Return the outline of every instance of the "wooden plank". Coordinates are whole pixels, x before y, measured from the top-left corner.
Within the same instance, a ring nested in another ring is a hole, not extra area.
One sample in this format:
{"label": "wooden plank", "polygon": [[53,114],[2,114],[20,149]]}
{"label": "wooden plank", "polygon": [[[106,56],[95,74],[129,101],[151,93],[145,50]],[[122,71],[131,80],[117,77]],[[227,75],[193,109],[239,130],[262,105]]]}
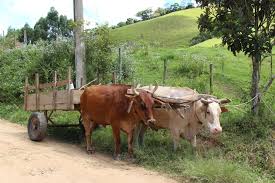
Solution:
{"label": "wooden plank", "polygon": [[70,85],[71,83],[71,67],[69,67],[68,70],[68,79],[67,77],[68,81],[68,85],[67,94],[68,108],[69,110],[71,107],[72,100],[71,93]]}
{"label": "wooden plank", "polygon": [[[53,81],[52,83],[48,83],[40,84],[39,88],[41,89],[50,88],[55,86],[55,84]],[[61,81],[57,81],[56,83],[56,87],[66,86],[68,82],[68,80],[63,80]],[[31,90],[37,89],[36,88],[36,87],[32,85],[29,85],[28,89]]]}
{"label": "wooden plank", "polygon": [[56,99],[57,91],[56,87],[57,83],[57,73],[55,70],[54,75],[54,79],[53,94],[53,108],[55,111],[56,107]]}
{"label": "wooden plank", "polygon": [[72,95],[73,101],[72,99],[72,104],[80,104],[80,97],[84,91],[85,90],[72,90]]}
{"label": "wooden plank", "polygon": [[[63,90],[61,91],[56,91],[56,97],[55,108],[53,105],[53,91],[40,93],[40,103],[39,108],[41,111],[46,110],[72,110],[74,109],[74,105],[72,103],[69,107],[68,102],[69,104],[68,97],[69,99],[67,90]],[[27,110],[32,111],[36,110],[36,94],[31,94],[27,96],[28,103]]]}
{"label": "wooden plank", "polygon": [[36,92],[35,90],[36,98],[36,110],[39,111],[40,100],[40,96],[39,81],[39,75],[37,72],[35,75],[35,84]]}
{"label": "wooden plank", "polygon": [[28,102],[27,98],[28,94],[28,77],[26,77],[25,82],[25,86],[24,99],[24,110],[27,110]]}

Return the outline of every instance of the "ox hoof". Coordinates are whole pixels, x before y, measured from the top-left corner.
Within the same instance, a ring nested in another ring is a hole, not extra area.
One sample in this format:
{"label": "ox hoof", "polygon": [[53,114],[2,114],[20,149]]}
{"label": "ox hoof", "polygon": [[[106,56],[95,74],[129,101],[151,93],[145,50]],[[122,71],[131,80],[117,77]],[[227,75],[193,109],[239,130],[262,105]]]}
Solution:
{"label": "ox hoof", "polygon": [[113,159],[117,161],[121,161],[121,155],[119,153],[118,155],[114,155],[113,158]]}
{"label": "ox hoof", "polygon": [[95,148],[93,147],[89,148],[91,149],[87,149],[87,154],[90,154],[88,155],[93,154],[95,153]]}

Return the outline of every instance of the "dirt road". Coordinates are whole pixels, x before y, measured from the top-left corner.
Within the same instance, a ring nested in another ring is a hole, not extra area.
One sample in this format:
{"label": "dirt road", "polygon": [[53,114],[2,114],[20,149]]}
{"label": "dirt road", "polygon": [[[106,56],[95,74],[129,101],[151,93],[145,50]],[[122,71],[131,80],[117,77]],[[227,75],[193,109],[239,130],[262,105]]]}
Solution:
{"label": "dirt road", "polygon": [[30,141],[27,136],[25,127],[20,126],[16,124],[10,123],[4,120],[0,120],[0,183],[37,182],[43,183],[49,182],[53,183],[57,182],[72,183],[100,183],[117,182],[122,183],[127,182],[136,183],[140,182],[147,183],[175,183],[176,181],[170,179],[162,176],[157,173],[145,170],[142,168],[123,162],[118,162],[111,159],[111,157],[106,157],[98,153],[93,155],[88,155],[80,146],[61,143],[48,138],[44,141],[39,143]]}

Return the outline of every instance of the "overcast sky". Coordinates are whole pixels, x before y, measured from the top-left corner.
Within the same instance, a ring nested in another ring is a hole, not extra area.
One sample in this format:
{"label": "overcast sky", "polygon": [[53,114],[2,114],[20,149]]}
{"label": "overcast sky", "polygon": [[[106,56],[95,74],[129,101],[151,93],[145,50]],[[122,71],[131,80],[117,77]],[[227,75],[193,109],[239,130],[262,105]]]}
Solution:
{"label": "overcast sky", "polygon": [[[30,24],[33,27],[40,17],[45,17],[47,13],[52,6],[56,8],[59,13],[65,15],[69,18],[73,18],[73,0],[0,0],[0,30],[2,35],[4,29],[6,33],[7,28],[10,26],[14,28],[19,28],[23,27],[26,22]],[[112,25],[116,24],[121,21],[126,21],[127,18],[131,17],[135,17],[135,13],[146,8],[151,8],[155,9],[158,7],[164,7],[167,3],[180,2],[183,0],[83,0],[84,6],[84,17],[85,21],[90,22],[90,27],[94,26],[96,22],[97,23],[108,23]]]}

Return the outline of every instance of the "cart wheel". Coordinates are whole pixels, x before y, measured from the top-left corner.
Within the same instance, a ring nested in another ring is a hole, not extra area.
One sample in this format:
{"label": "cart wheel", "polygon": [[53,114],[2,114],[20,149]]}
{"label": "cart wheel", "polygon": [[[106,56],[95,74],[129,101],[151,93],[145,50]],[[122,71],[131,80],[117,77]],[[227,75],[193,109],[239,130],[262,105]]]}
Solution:
{"label": "cart wheel", "polygon": [[47,120],[45,115],[44,114],[44,113],[43,113],[36,112],[32,113],[29,119],[28,124],[28,134],[30,139],[34,141],[41,141],[45,138],[47,129]]}

